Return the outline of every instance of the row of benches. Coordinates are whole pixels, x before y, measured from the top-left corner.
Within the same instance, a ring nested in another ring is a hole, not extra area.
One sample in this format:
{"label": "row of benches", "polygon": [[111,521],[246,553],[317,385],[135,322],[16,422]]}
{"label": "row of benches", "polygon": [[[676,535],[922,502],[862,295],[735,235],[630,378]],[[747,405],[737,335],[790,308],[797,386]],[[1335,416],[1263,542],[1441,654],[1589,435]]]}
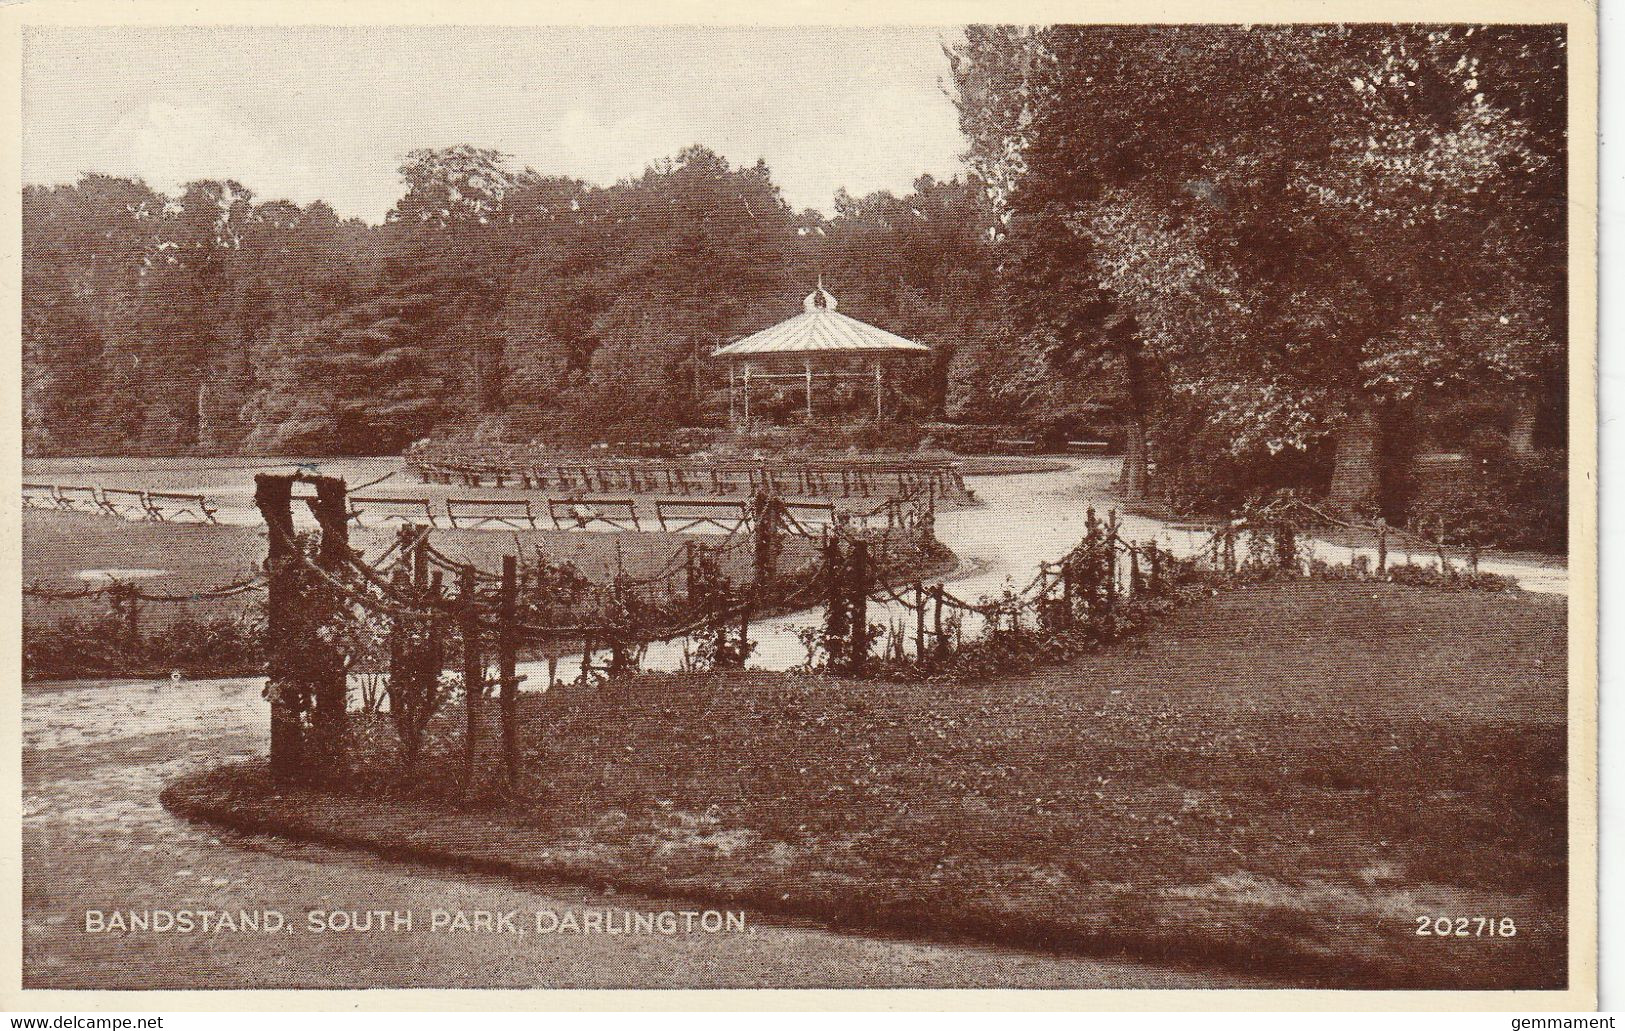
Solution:
{"label": "row of benches", "polygon": [[218,508],[203,495],[191,493],[23,482],[22,487],[22,503],[27,508],[90,512],[153,521],[182,521],[215,523]]}
{"label": "row of benches", "polygon": [[[1065,447],[1068,452],[1089,455],[1104,455],[1110,452],[1110,443],[1105,441],[1089,441],[1065,440]],[[1000,450],[1014,452],[1031,453],[1039,451],[1043,445],[1037,439],[999,439],[994,442]]]}
{"label": "row of benches", "polygon": [[[713,529],[727,533],[751,526],[752,519],[750,503],[740,501],[679,500],[656,499],[652,505],[661,531],[676,533]],[[601,528],[639,531],[644,528],[636,504],[630,499],[549,498],[545,516],[556,530],[583,530]],[[540,516],[530,499],[455,498],[444,501],[446,524],[454,528],[477,529],[497,526],[513,529],[538,529]],[[430,498],[389,497],[352,495],[350,499],[352,519],[364,526],[369,522],[440,526],[439,516]],[[811,536],[840,519],[832,502],[796,502],[783,504],[791,530]]]}
{"label": "row of benches", "polygon": [[[185,521],[215,523],[218,507],[201,494],[32,483],[22,483],[22,501],[27,508],[92,512],[157,521]],[[679,500],[654,500],[655,517],[662,531],[676,533],[713,529],[727,533],[751,526],[751,505],[745,501]],[[635,503],[629,499],[561,499],[547,499],[547,517],[557,530],[613,529],[639,531],[644,529]],[[454,528],[476,529],[497,526],[513,529],[538,528],[538,515],[530,499],[451,498],[444,502],[446,524]],[[374,522],[440,526],[434,506],[429,498],[351,495],[349,515],[359,526]],[[782,505],[790,530],[810,536],[846,517],[864,521],[865,517],[839,516],[834,504],[827,502],[789,502]],[[888,521],[900,518],[888,512]]]}
{"label": "row of benches", "polygon": [[863,496],[880,493],[907,494],[932,488],[939,497],[963,494],[965,489],[960,467],[953,463],[899,465],[697,466],[666,464],[558,465],[523,467],[496,465],[413,462],[410,466],[423,482],[476,487],[490,486],[606,493],[618,491],[722,495],[741,492],[751,494],[765,487],[779,494]]}

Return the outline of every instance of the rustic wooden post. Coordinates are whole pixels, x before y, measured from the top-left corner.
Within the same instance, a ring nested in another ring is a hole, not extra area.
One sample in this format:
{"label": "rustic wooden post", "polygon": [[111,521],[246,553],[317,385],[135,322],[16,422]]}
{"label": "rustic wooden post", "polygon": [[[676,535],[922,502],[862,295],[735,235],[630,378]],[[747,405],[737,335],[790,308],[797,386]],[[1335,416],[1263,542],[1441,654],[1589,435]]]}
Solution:
{"label": "rustic wooden post", "polygon": [[1160,591],[1163,585],[1162,556],[1160,547],[1153,542],[1148,547],[1148,552],[1151,580],[1153,590]]}
{"label": "rustic wooden post", "polygon": [[139,649],[141,640],[137,591],[134,585],[112,580],[106,590],[115,616],[119,624],[123,646],[133,654]]}
{"label": "rustic wooden post", "polygon": [[1118,536],[1119,520],[1115,510],[1109,510],[1104,540],[1105,552],[1105,604],[1107,613],[1111,613],[1116,608],[1117,594]]}
{"label": "rustic wooden post", "polygon": [[1297,553],[1295,531],[1289,521],[1283,516],[1276,521],[1275,532],[1276,558],[1278,568],[1282,570],[1297,570]]}
{"label": "rustic wooden post", "polygon": [[1379,517],[1376,521],[1378,536],[1376,572],[1380,575],[1384,574],[1386,570],[1388,554],[1388,527],[1384,518]]}
{"label": "rustic wooden post", "polygon": [[944,586],[940,583],[933,587],[934,619],[934,637],[938,655],[946,653],[947,645],[943,630]]}
{"label": "rustic wooden post", "polygon": [[779,500],[764,486],[753,499],[752,508],[754,526],[753,577],[757,589],[763,589],[774,576],[779,545],[777,535],[780,528]]}
{"label": "rustic wooden post", "polygon": [[[349,518],[345,480],[324,476],[306,478],[314,484],[316,495],[308,504],[321,529],[317,565],[337,578],[350,557],[348,534]],[[347,672],[344,657],[335,644],[322,647],[319,668],[314,671],[315,724],[325,748],[336,748],[340,745],[346,722],[348,693]],[[322,612],[338,614],[345,600],[330,591],[324,590],[329,599]]]}
{"label": "rustic wooden post", "polygon": [[915,598],[916,620],[916,656],[918,662],[924,663],[926,659],[926,647],[925,618],[926,608],[925,591],[920,580],[916,580],[913,585]]}
{"label": "rustic wooden post", "polygon": [[[415,675],[407,649],[407,628],[405,615],[396,612],[391,619],[388,641],[389,665],[387,688],[391,718],[407,754],[408,766],[416,763],[415,737],[412,732],[414,712],[411,696],[416,687]],[[397,594],[406,595],[410,593],[409,575],[404,564],[397,563],[391,573],[391,583]]]}
{"label": "rustic wooden post", "polygon": [[868,571],[868,546],[866,541],[857,540],[852,543],[850,551],[851,573],[849,585],[852,639],[850,665],[853,672],[860,674],[865,670],[869,647],[867,615]]}
{"label": "rustic wooden post", "polygon": [[1075,623],[1074,554],[1068,554],[1062,558],[1060,565],[1060,575],[1062,591],[1063,613],[1064,625],[1069,628]]}
{"label": "rustic wooden post", "polygon": [[519,760],[517,730],[518,679],[516,671],[515,627],[517,604],[517,556],[507,555],[503,557],[502,573],[500,623],[498,641],[498,668],[504,761],[510,786],[517,782],[519,771]]}
{"label": "rustic wooden post", "polygon": [[1129,575],[1129,594],[1131,598],[1137,597],[1141,592],[1142,588],[1142,582],[1138,547],[1130,546],[1128,552],[1130,566]]}
{"label": "rustic wooden post", "polygon": [[463,648],[463,670],[466,722],[464,768],[464,790],[471,790],[474,784],[478,743],[479,701],[483,686],[483,665],[479,649],[478,613],[475,602],[475,568],[466,563],[459,569],[459,617]]}
{"label": "rustic wooden post", "polygon": [[303,731],[300,703],[302,692],[298,671],[295,667],[297,651],[290,638],[296,608],[300,604],[295,540],[291,509],[292,476],[262,473],[256,475],[255,502],[268,527],[269,546],[265,567],[268,575],[267,614],[268,697],[271,705],[270,765],[275,776],[286,778],[296,774],[302,761]]}

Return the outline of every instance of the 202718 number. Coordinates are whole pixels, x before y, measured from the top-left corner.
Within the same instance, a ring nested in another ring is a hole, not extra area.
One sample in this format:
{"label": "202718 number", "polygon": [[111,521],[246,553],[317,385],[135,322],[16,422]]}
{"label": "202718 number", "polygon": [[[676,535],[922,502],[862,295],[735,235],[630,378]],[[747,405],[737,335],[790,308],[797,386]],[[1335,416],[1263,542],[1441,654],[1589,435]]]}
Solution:
{"label": "202718 number", "polygon": [[1417,918],[1416,936],[1447,938],[1484,937],[1500,937],[1507,938],[1516,936],[1517,928],[1513,918],[1423,916]]}

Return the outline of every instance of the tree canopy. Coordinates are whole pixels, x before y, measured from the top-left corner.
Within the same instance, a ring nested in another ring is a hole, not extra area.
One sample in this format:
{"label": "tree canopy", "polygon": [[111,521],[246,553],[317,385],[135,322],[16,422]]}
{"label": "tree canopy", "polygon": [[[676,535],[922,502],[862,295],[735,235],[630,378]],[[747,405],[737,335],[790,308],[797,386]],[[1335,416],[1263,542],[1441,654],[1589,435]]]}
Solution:
{"label": "tree canopy", "polygon": [[386,452],[428,433],[488,434],[510,439],[589,440],[657,437],[678,427],[722,424],[727,409],[711,350],[790,315],[820,275],[850,314],[933,346],[933,367],[901,384],[900,412],[977,422],[1087,424],[1127,445],[1123,490],[1183,507],[1227,506],[1282,485],[1322,493],[1347,510],[1403,509],[1409,458],[1422,448],[1517,456],[1566,448],[1566,38],[1552,26],[974,26],[944,55],[968,148],[965,175],[945,181],[922,175],[907,194],[838,195],[830,215],[790,208],[765,164],[737,165],[696,144],[608,187],[540,174],[495,151],[466,145],[409,152],[400,167],[402,195],[381,226],[340,219],[325,205],[259,199],[239,181],[198,181],[166,196],[140,182],[92,174],[73,184],[23,190],[24,445],[33,453]]}

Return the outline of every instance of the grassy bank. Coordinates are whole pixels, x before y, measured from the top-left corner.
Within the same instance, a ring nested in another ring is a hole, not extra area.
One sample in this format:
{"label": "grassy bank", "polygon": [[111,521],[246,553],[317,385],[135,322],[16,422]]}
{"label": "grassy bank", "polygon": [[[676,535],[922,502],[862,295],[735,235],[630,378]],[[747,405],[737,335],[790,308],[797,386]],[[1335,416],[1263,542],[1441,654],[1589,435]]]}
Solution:
{"label": "grassy bank", "polygon": [[[1565,604],[1517,595],[1448,595],[1381,584],[1297,583],[1238,589],[1192,605],[1136,643],[1004,682],[869,683],[819,676],[724,674],[686,678],[654,676],[524,699],[526,773],[511,800],[484,785],[473,802],[459,799],[459,712],[444,716],[425,772],[403,775],[385,727],[359,728],[359,762],[341,789],[273,787],[256,768],[230,768],[172,786],[165,801],[186,815],[524,876],[557,878],[734,904],[919,935],[967,935],[1014,944],[1270,974],[1302,986],[1555,988],[1565,982]],[[1516,937],[1423,938],[1415,932],[1419,917],[1513,918]]]}

